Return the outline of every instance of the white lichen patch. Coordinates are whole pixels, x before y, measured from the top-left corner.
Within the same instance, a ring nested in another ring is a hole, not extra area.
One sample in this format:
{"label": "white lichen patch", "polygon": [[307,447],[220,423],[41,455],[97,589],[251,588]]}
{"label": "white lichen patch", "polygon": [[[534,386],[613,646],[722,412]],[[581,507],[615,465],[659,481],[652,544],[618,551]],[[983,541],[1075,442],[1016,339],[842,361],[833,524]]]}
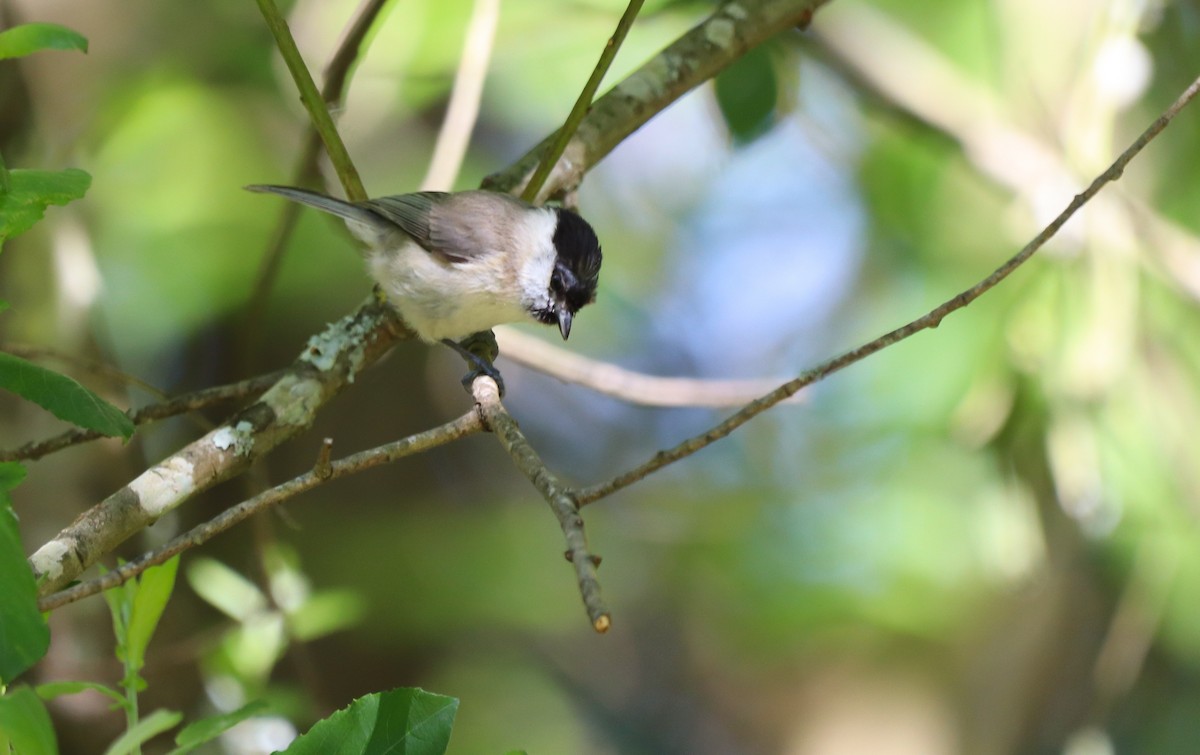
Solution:
{"label": "white lichen patch", "polygon": [[730,46],[734,40],[735,34],[735,23],[727,18],[715,17],[706,24],[704,32],[707,40],[718,47],[722,48],[726,48]]}
{"label": "white lichen patch", "polygon": [[58,579],[63,573],[63,560],[74,548],[75,544],[72,538],[56,539],[45,544],[32,555],[29,560],[36,575],[40,578],[44,578],[53,581]]}
{"label": "white lichen patch", "polygon": [[214,446],[223,451],[231,451],[237,456],[245,456],[252,450],[254,442],[253,433],[253,425],[245,420],[232,427],[224,426],[214,432],[211,439]]}
{"label": "white lichen patch", "polygon": [[158,465],[152,467],[130,483],[127,488],[137,496],[142,509],[150,516],[157,518],[177,505],[195,491],[194,466],[186,459],[177,455]]}
{"label": "white lichen patch", "polygon": [[741,21],[748,18],[748,12],[741,6],[735,3],[730,3],[723,7],[724,13],[731,18]]}
{"label": "white lichen patch", "polygon": [[350,360],[350,370],[348,380],[353,383],[355,375],[362,367],[364,344],[374,325],[373,321],[356,319],[352,314],[329,326],[323,331],[311,337],[299,358],[322,371],[327,371],[335,367],[340,356],[347,355]]}
{"label": "white lichen patch", "polygon": [[236,435],[232,427],[224,426],[213,433],[212,440],[214,446],[221,450],[227,450],[236,444]]}

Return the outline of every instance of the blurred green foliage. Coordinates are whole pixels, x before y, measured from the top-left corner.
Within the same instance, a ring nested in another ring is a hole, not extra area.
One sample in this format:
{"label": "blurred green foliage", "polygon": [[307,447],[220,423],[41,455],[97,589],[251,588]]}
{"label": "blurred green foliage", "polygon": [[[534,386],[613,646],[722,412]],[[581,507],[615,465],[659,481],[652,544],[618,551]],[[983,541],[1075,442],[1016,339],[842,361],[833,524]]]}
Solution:
{"label": "blurred green foliage", "polygon": [[[584,511],[616,624],[604,639],[589,633],[552,515],[486,437],[314,491],[289,505],[285,525],[230,534],[184,560],[189,589],[179,589],[147,658],[148,697],[210,714],[265,694],[298,728],[377,690],[421,686],[462,699],[450,752],[827,752],[853,733],[860,752],[1083,752],[1095,740],[1119,752],[1190,753],[1200,692],[1200,460],[1192,431],[1200,422],[1200,292],[1196,165],[1200,111],[1187,110],[1091,208],[1013,277],[940,325],[838,374],[693,458]],[[812,34],[776,40],[644,128],[584,182],[580,205],[605,242],[601,300],[580,319],[570,347],[635,368],[671,375],[790,375],[918,316],[985,275],[1027,241],[1200,71],[1192,12],[1185,4],[837,1],[816,13]],[[7,164],[86,168],[94,181],[85,201],[46,212],[47,222],[10,241],[0,263],[5,339],[48,333],[174,391],[236,379],[290,361],[311,332],[361,301],[370,286],[341,227],[304,214],[282,267],[250,366],[236,362],[246,303],[279,209],[239,190],[244,183],[288,181],[305,131],[299,104],[249,3],[154,4],[77,19],[93,50],[24,69],[34,94],[37,143]],[[373,195],[414,189],[424,171],[447,99],[471,2],[416,0],[391,6],[357,69],[338,123]],[[504,3],[479,123],[458,185],[464,189],[521,154],[563,119],[624,5],[613,0],[560,3]],[[719,412],[633,409],[507,366],[512,409],[557,472],[578,482],[601,479],[712,424]],[[312,436],[279,451],[265,471],[274,482],[310,467],[320,436],[346,454],[426,427],[466,408],[450,357],[412,345],[367,375],[325,413]],[[196,431],[174,422],[149,429],[125,451],[91,446],[33,466],[15,501],[29,549]],[[726,344],[663,304],[679,297],[717,315],[742,311],[776,280],[804,282],[836,256],[854,257],[852,281],[826,288],[804,318],[766,321]],[[649,2],[607,80],[609,86],[712,9],[710,3]],[[832,172],[855,188],[853,208],[833,192],[789,193],[785,160],[760,158],[753,185],[723,183],[783,134],[798,134],[826,160],[802,177],[817,186]],[[289,20],[312,70],[320,73],[356,3],[295,3]],[[61,628],[41,678],[84,677],[71,666],[109,651],[86,641],[103,617],[85,605],[52,616]],[[734,286],[691,285],[744,249],[715,237],[732,227],[735,241],[770,230],[780,250]],[[54,432],[47,419],[1,403],[0,439],[6,448]],[[62,750],[87,752],[79,736],[112,713],[55,707]],[[230,485],[156,527],[136,549],[245,495]],[[89,375],[76,376],[119,403],[147,400]],[[822,233],[848,216],[860,233],[852,245]],[[741,364],[723,355],[761,341],[763,364]],[[90,263],[100,284],[89,293],[74,278]],[[190,671],[154,679],[156,663]]]}

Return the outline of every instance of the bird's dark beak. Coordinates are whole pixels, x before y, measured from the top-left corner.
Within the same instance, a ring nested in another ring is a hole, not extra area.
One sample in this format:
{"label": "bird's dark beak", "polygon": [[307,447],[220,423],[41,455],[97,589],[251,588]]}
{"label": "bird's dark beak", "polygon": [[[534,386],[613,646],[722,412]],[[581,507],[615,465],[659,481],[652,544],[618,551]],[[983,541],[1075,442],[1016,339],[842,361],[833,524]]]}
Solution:
{"label": "bird's dark beak", "polygon": [[560,307],[557,311],[558,322],[561,335],[564,341],[568,339],[571,328],[573,317],[572,313],[565,307]]}

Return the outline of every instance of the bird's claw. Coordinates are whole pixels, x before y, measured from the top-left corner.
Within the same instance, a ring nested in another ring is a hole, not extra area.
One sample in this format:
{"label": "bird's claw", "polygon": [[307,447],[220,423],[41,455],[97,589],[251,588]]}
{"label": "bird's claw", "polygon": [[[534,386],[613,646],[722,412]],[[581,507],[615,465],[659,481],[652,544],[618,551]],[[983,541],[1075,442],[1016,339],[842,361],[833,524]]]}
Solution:
{"label": "bird's claw", "polygon": [[494,334],[489,330],[474,334],[459,342],[443,338],[443,343],[456,351],[472,368],[462,379],[462,384],[467,393],[473,393],[472,384],[477,377],[484,376],[490,377],[496,382],[501,398],[505,393],[505,384],[494,362],[499,353],[498,346]]}
{"label": "bird's claw", "polygon": [[482,376],[487,376],[494,380],[498,388],[500,397],[503,397],[505,393],[505,384],[501,375],[494,365],[484,363],[481,361],[477,367],[465,374],[461,381],[464,388],[468,393],[473,393],[473,384],[475,379]]}

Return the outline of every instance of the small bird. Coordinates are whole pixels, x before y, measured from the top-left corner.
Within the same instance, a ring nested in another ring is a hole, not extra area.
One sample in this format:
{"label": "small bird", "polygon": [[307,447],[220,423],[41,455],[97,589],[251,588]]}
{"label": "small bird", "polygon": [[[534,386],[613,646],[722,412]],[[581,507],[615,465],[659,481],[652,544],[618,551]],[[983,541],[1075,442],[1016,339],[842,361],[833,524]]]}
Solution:
{"label": "small bird", "polygon": [[248,191],[273,193],[342,218],[353,235],[365,244],[367,268],[404,320],[424,342],[444,341],[478,365],[480,360],[468,356],[457,342],[501,324],[531,319],[544,324],[556,324],[563,339],[568,339],[576,312],[595,299],[603,252],[591,226],[575,212],[557,207],[537,207],[509,195],[479,190],[452,193],[422,192],[349,202],[304,189],[272,185],[250,185]]}

